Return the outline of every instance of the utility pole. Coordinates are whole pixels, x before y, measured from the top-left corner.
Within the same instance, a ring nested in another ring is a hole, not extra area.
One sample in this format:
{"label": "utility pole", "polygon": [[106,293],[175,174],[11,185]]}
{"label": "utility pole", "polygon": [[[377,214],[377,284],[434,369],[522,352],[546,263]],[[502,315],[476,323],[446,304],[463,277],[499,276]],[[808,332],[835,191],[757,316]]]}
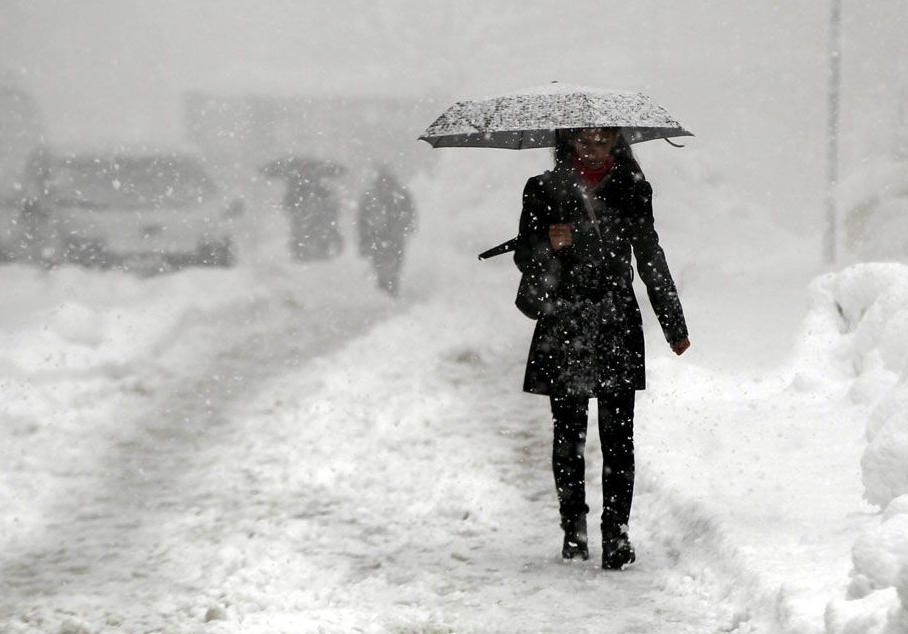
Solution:
{"label": "utility pole", "polygon": [[900,91],[900,96],[898,102],[896,119],[897,131],[894,152],[895,158],[902,163],[908,161],[908,85],[904,81]]}
{"label": "utility pole", "polygon": [[838,226],[835,196],[835,189],[838,179],[838,137],[841,73],[840,69],[841,55],[841,0],[831,0],[829,43],[828,109],[827,136],[827,176],[826,209],[824,240],[824,260],[826,264],[835,264],[837,260]]}

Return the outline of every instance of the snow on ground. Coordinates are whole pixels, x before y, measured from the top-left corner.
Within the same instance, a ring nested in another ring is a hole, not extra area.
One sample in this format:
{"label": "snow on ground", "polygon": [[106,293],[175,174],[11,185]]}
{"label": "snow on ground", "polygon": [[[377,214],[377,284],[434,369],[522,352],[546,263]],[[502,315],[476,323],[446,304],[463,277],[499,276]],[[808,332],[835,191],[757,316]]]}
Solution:
{"label": "snow on ground", "polygon": [[[437,170],[413,183],[423,215],[407,266],[405,298],[394,304],[372,289],[365,266],[351,255],[310,267],[253,257],[231,271],[189,271],[149,279],[65,269],[45,273],[14,267],[0,269],[7,302],[0,326],[0,417],[8,439],[0,448],[0,630],[19,633],[184,632],[830,632],[902,632],[905,619],[905,446],[905,267],[870,264],[823,276],[813,262],[820,249],[767,224],[754,204],[739,200],[708,161],[692,150],[643,155],[655,187],[658,224],[689,318],[694,348],[675,359],[648,318],[649,389],[638,398],[638,486],[631,526],[640,561],[622,573],[602,573],[593,559],[580,565],[560,563],[556,507],[549,466],[549,424],[546,400],[518,392],[532,324],[512,307],[517,275],[507,257],[478,264],[474,254],[513,235],[524,178],[546,166],[545,154],[446,153]],[[589,440],[590,499],[597,499],[595,429]]]}
{"label": "snow on ground", "polygon": [[[651,580],[669,563],[657,544],[648,560],[621,579],[619,592],[604,595],[595,564],[564,568],[557,559],[557,515],[550,503],[545,410],[512,390],[521,360],[512,353],[524,342],[518,334],[487,339],[511,312],[509,305],[478,314],[475,304],[456,300],[469,290],[403,304],[389,320],[390,303],[366,288],[314,305],[294,300],[337,287],[345,267],[322,267],[320,289],[303,289],[303,271],[293,277],[300,286],[281,298],[281,284],[272,281],[269,300],[231,306],[214,322],[190,328],[162,360],[134,370],[105,410],[83,406],[77,418],[46,422],[56,437],[35,430],[15,446],[20,452],[42,450],[21,472],[45,474],[43,503],[30,518],[12,510],[5,537],[2,613],[11,632],[200,631],[224,632],[375,631],[513,631],[559,631],[564,623],[576,623],[578,631],[597,631],[606,616],[619,628],[652,631],[698,631],[728,617],[697,596],[673,598]],[[42,502],[11,488],[10,501],[30,510]],[[69,456],[54,455],[59,436],[81,445]],[[497,287],[510,286],[509,276],[499,276]]]}

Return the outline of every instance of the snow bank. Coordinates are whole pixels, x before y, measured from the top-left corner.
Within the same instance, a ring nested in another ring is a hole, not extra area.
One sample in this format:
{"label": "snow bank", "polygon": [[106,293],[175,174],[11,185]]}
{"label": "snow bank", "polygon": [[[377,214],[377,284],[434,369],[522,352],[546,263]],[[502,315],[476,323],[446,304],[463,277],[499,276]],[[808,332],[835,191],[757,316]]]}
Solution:
{"label": "snow bank", "polygon": [[0,364],[6,374],[18,376],[73,374],[128,365],[136,360],[155,356],[190,322],[261,294],[264,285],[255,283],[250,270],[186,270],[177,275],[143,278],[119,272],[98,272],[68,266],[49,272],[23,266],[0,267],[0,284],[6,289],[4,314],[0,319]]}
{"label": "snow bank", "polygon": [[908,371],[903,371],[900,380],[886,395],[874,410],[868,423],[867,432],[868,446],[862,458],[863,478],[868,501],[883,508],[899,497],[908,494]]}
{"label": "snow bank", "polygon": [[277,301],[302,301],[308,304],[347,306],[350,298],[373,293],[367,264],[348,254],[336,261],[301,264],[278,260],[268,263],[253,263],[228,269],[189,268],[173,274],[145,277],[115,271],[105,272],[66,266],[50,271],[15,265],[0,267],[0,284],[5,289],[4,310],[0,317],[0,376],[37,379],[49,379],[60,376],[77,377],[92,373],[120,374],[133,363],[153,361],[177,342],[189,329],[251,306]]}
{"label": "snow bank", "polygon": [[[896,264],[864,264],[817,277],[810,285],[811,305],[795,342],[789,367],[748,382],[739,374],[715,374],[711,368],[669,367],[675,359],[657,359],[650,365],[653,387],[641,399],[640,458],[653,466],[660,482],[683,483],[678,499],[687,499],[713,522],[702,545],[710,550],[715,569],[725,565],[737,581],[742,631],[853,634],[869,631],[896,632],[903,615],[899,597],[906,562],[904,510],[908,502],[900,498],[897,486],[908,457],[896,441],[904,429],[901,417],[906,354],[902,323],[908,303],[908,267]],[[650,429],[646,423],[651,405],[672,409],[672,432]],[[872,500],[881,495],[889,506],[883,522],[869,515],[861,497]],[[754,323],[760,334],[768,329],[765,317],[774,313],[765,306],[753,305],[765,321]],[[790,298],[779,294],[763,299],[780,305]],[[873,476],[886,483],[886,489],[870,484]],[[725,263],[727,274],[735,275],[731,261]],[[690,519],[696,515],[688,510],[676,514]],[[672,373],[682,377],[668,383]],[[708,463],[709,469],[691,468]]]}
{"label": "snow bank", "polygon": [[[217,344],[225,349],[273,317],[284,313],[327,316],[342,324],[357,319],[364,305],[378,311],[391,302],[373,289],[364,263],[353,262],[352,257],[340,262],[301,264],[282,262],[241,266],[230,269],[187,269],[174,274],[150,277],[66,267],[48,271],[17,265],[0,266],[0,282],[4,289],[4,308],[0,316],[0,421],[7,442],[0,443],[0,537],[4,544],[36,530],[65,480],[60,473],[83,473],[82,462],[97,453],[99,438],[103,444],[123,426],[122,415],[115,414],[123,401],[154,391],[156,383],[186,365],[210,355],[211,338],[229,332],[228,341]],[[297,341],[308,341],[315,329],[298,324]]]}
{"label": "snow bank", "polygon": [[908,353],[908,344],[901,335],[900,329],[908,324],[908,268],[898,264],[857,264],[841,272],[822,275],[810,284],[811,310],[807,316],[793,355],[795,381],[811,381],[819,378],[855,381],[850,395],[858,402],[872,402],[893,383]]}
{"label": "snow bank", "polygon": [[853,569],[846,599],[830,603],[826,612],[826,629],[829,634],[866,633],[892,634],[908,631],[908,481],[908,349],[904,336],[908,321],[908,267],[896,264],[861,264],[818,280],[815,290],[831,300],[840,316],[842,335],[837,355],[853,369],[856,381],[852,396],[875,400],[876,404],[867,422],[866,437],[868,443],[861,460],[864,497],[871,503],[884,509],[880,524],[869,528],[855,543],[852,550]]}
{"label": "snow bank", "polygon": [[[847,331],[845,337],[846,352],[860,378],[875,375],[880,386],[887,380],[890,386],[876,405],[868,421],[866,436],[869,444],[862,457],[863,479],[866,500],[884,509],[895,498],[908,493],[908,356],[908,343],[904,335],[908,327],[908,267],[895,264],[865,264],[849,268],[834,279],[832,285],[838,307],[845,321]],[[899,377],[893,386],[893,377]]]}
{"label": "snow bank", "polygon": [[897,585],[901,570],[908,561],[908,513],[902,512],[883,520],[882,524],[864,534],[855,544],[853,551],[853,557],[855,568],[849,588],[849,596],[862,597],[876,590]]}

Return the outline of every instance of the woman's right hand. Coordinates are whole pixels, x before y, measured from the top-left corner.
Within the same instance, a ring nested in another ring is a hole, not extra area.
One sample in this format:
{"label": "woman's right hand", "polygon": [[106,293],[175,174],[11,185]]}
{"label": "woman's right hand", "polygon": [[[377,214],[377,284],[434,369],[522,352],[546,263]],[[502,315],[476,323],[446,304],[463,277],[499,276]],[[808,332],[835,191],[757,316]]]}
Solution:
{"label": "woman's right hand", "polygon": [[552,246],[555,251],[559,251],[563,248],[572,244],[572,224],[554,224],[549,227],[549,236]]}
{"label": "woman's right hand", "polygon": [[677,355],[682,355],[691,345],[688,337],[684,337],[684,338],[671,344],[670,346],[673,351]]}

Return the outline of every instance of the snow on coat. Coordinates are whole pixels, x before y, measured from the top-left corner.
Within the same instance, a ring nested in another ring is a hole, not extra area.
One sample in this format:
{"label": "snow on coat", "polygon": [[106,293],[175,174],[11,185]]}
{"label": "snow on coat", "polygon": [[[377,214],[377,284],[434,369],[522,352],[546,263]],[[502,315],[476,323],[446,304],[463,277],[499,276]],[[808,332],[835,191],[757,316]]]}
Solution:
{"label": "snow on coat", "polygon": [[[633,161],[619,161],[608,176],[588,195],[601,235],[600,240],[583,202],[583,190],[570,167],[560,167],[527,180],[514,261],[523,274],[556,268],[558,272],[553,314],[538,318],[529,353],[524,383],[526,392],[549,395],[597,396],[619,387],[645,388],[644,341],[640,309],[632,287],[631,252],[635,256],[638,271],[667,340],[675,343],[688,335],[679,298],[654,226],[651,187]],[[573,223],[572,244],[555,253],[547,236],[550,224]]]}

